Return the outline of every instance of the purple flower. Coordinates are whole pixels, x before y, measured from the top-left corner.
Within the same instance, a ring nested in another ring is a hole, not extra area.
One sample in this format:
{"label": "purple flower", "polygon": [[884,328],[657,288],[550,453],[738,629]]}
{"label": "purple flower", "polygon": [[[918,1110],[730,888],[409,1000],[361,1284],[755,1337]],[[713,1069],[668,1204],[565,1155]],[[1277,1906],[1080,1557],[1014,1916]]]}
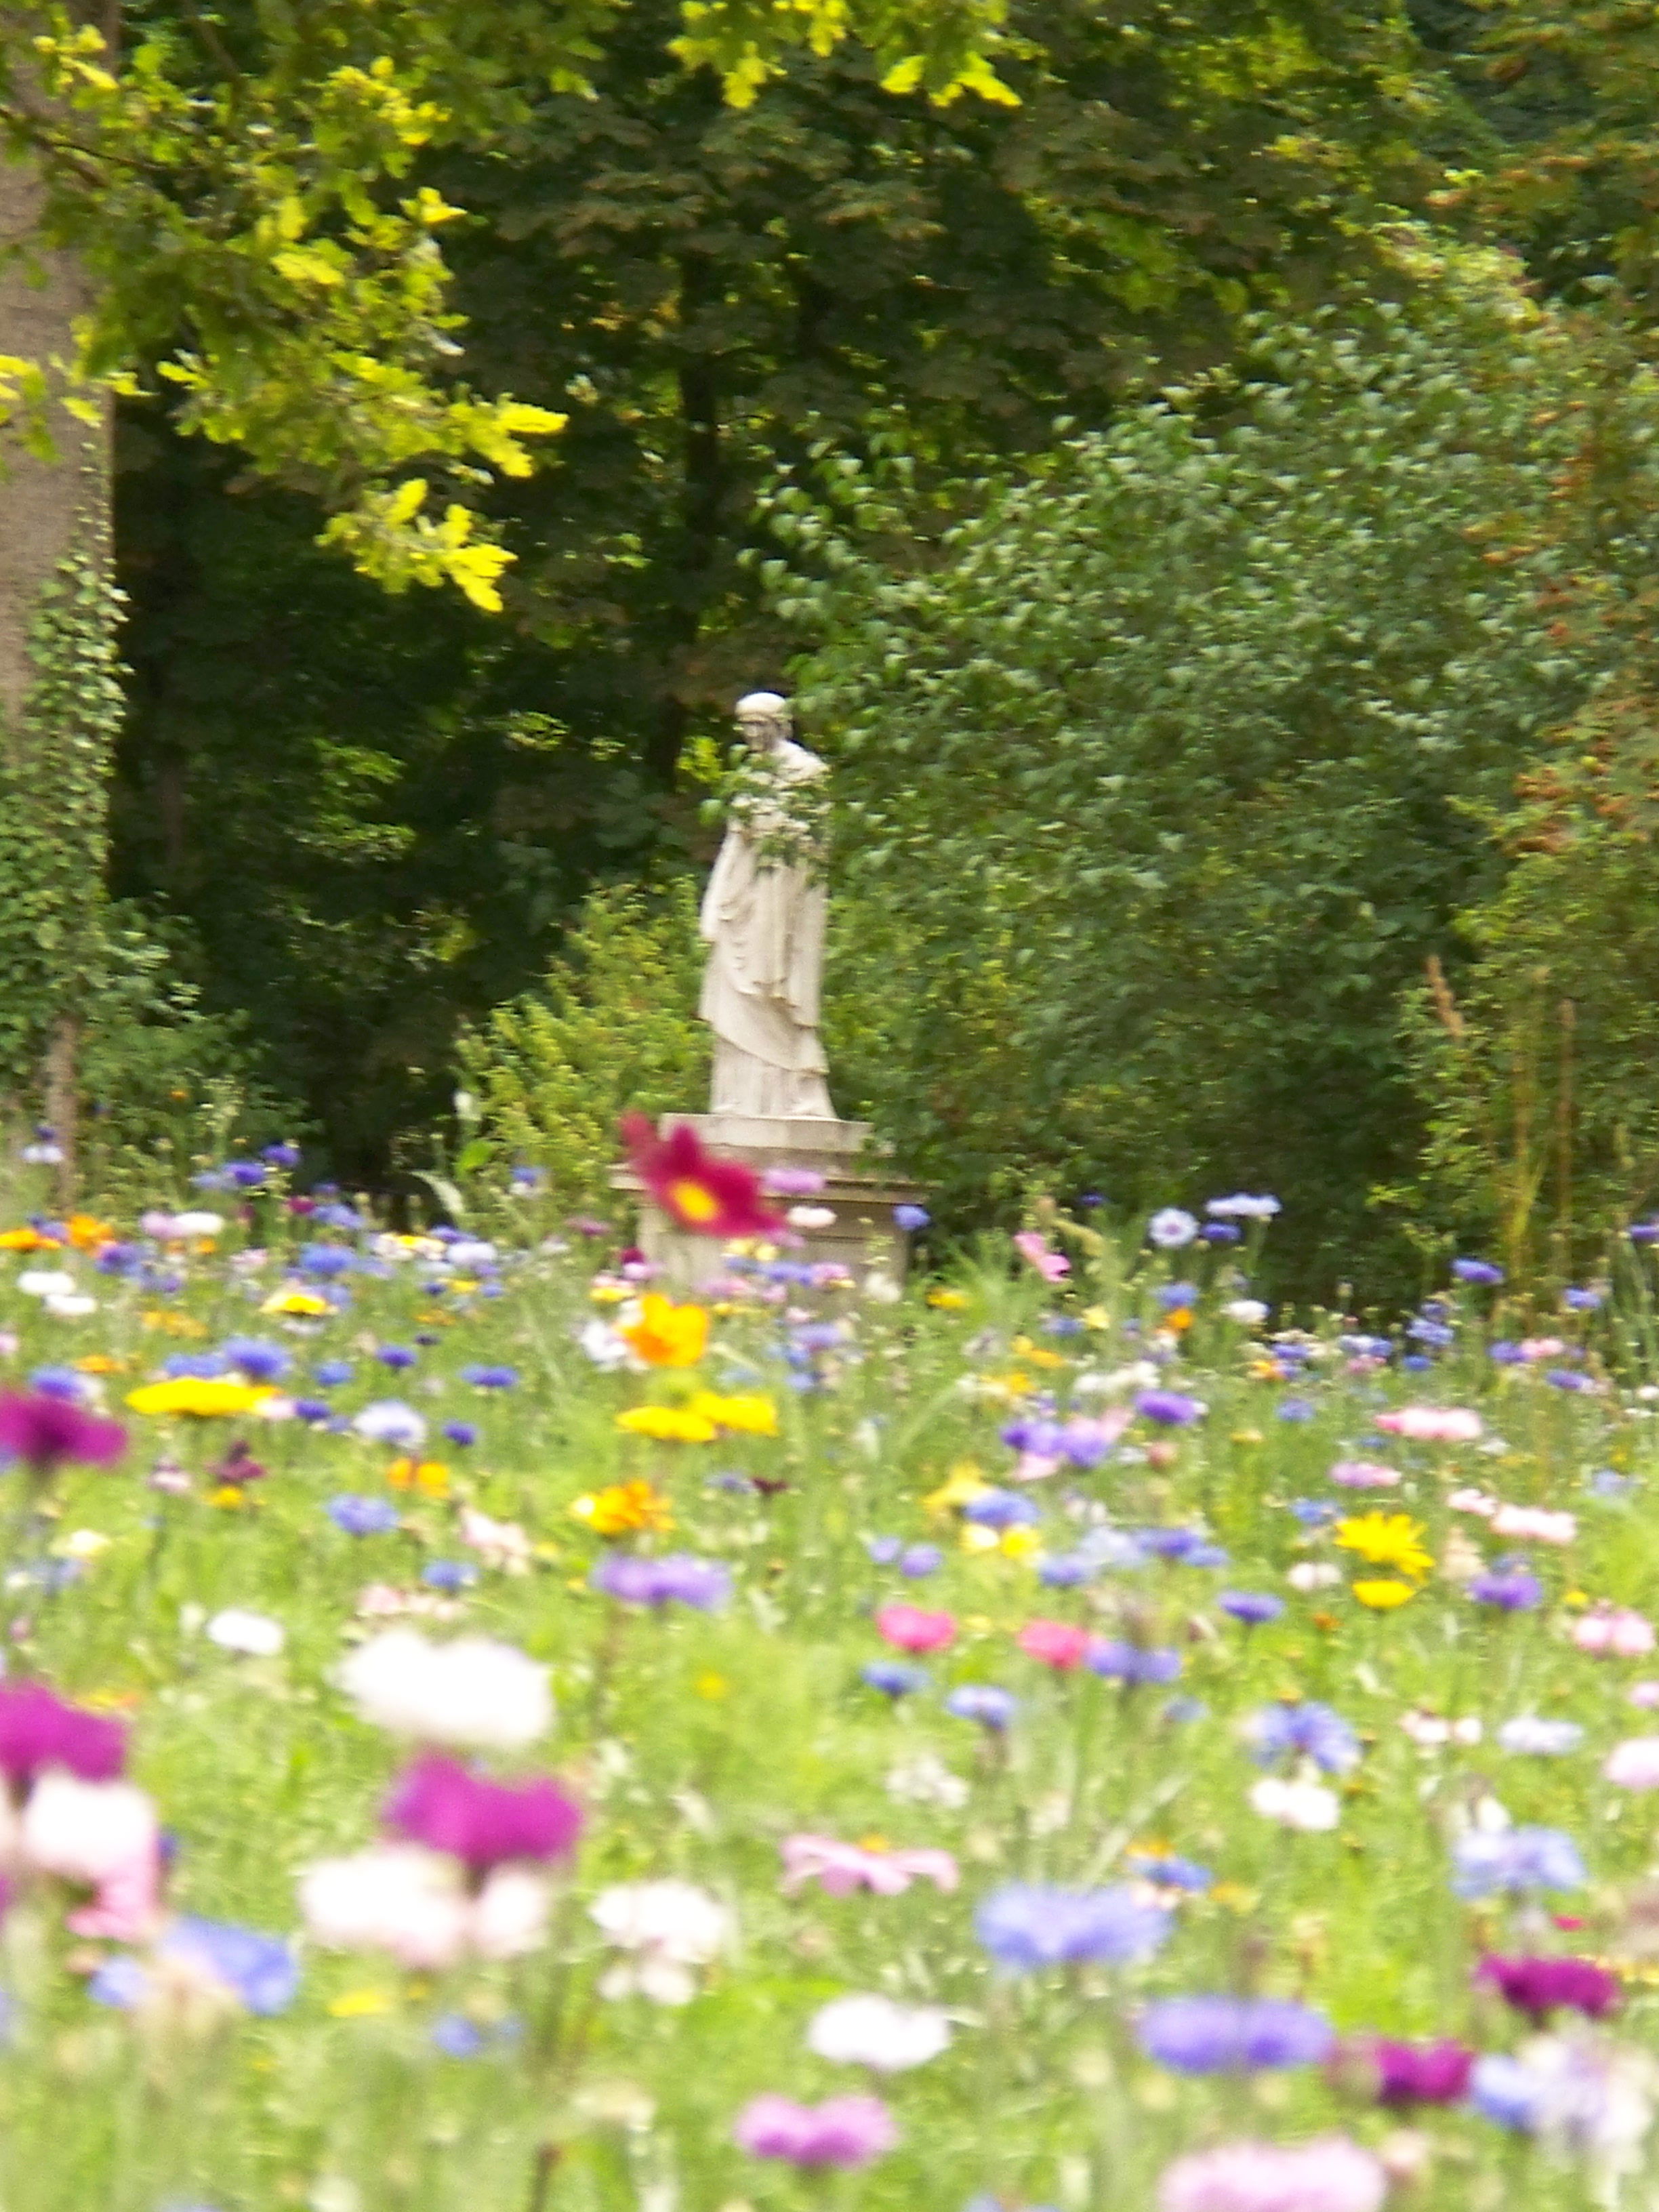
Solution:
{"label": "purple flower", "polygon": [[943,1561],[944,1553],[939,1546],[927,1544],[918,1544],[907,1547],[900,1556],[897,1562],[900,1573],[909,1579],[923,1579],[937,1571]]}
{"label": "purple flower", "polygon": [[1456,2041],[1447,2039],[1420,2045],[1376,2038],[1358,2039],[1344,2047],[1343,2057],[1354,2059],[1370,2072],[1376,2085],[1374,2093],[1378,2103],[1391,2109],[1419,2104],[1450,2104],[1459,2102],[1467,2093],[1477,2054]]}
{"label": "purple flower", "polygon": [[919,1232],[930,1225],[932,1217],[926,1208],[910,1204],[901,1204],[893,1208],[893,1219],[896,1227],[907,1232]]}
{"label": "purple flower", "polygon": [[417,1363],[418,1355],[415,1351],[402,1346],[387,1344],[379,1346],[374,1356],[382,1364],[394,1370],[408,1370]]}
{"label": "purple flower", "polygon": [[252,1383],[273,1383],[288,1372],[292,1362],[284,1347],[263,1340],[237,1338],[228,1340],[222,1348],[222,1358],[240,1370]]}
{"label": "purple flower", "polygon": [[880,2100],[862,2094],[830,2098],[817,2106],[806,2106],[775,2094],[755,2097],[739,2114],[733,2128],[733,2140],[753,2156],[784,2160],[803,2168],[854,2168],[868,2163],[896,2145],[899,2132],[887,2107]]}
{"label": "purple flower", "polygon": [[1305,1422],[1316,1419],[1317,1409],[1312,1401],[1304,1399],[1291,1397],[1281,1401],[1276,1410],[1276,1417],[1282,1421]]}
{"label": "purple flower", "polygon": [[1585,1959],[1487,1956],[1477,1969],[1476,1979],[1496,1987],[1512,2008],[1528,2013],[1540,2025],[1550,2011],[1564,2008],[1578,2011],[1591,2018],[1599,2018],[1618,2007],[1622,1994],[1615,1976]]}
{"label": "purple flower", "polygon": [[1451,1273],[1459,1281],[1472,1285],[1497,1286],[1505,1280],[1504,1270],[1494,1263],[1479,1259],[1456,1259],[1451,1262]]}
{"label": "purple flower", "polygon": [[1016,1492],[992,1488],[969,1500],[961,1509],[963,1520],[997,1529],[1034,1525],[1041,1522],[1041,1510],[1031,1498]]}
{"label": "purple flower", "polygon": [[328,1500],[325,1510],[337,1528],[349,1535],[360,1538],[389,1533],[398,1528],[400,1517],[396,1507],[386,1500],[355,1494],[343,1494]]}
{"label": "purple flower", "polygon": [[996,1685],[963,1684],[952,1690],[945,1701],[945,1711],[952,1717],[975,1722],[994,1732],[1001,1732],[1009,1725],[1018,1709],[1018,1701],[1012,1693]]}
{"label": "purple flower", "polygon": [[1458,1838],[1454,1845],[1455,1872],[1452,1887],[1456,1896],[1474,1901],[1501,1893],[1524,1894],[1541,1890],[1568,1891],[1583,1887],[1588,1876],[1573,1839],[1561,1832],[1534,1826],[1489,1832],[1474,1829]]}
{"label": "purple flower", "polygon": [[289,1142],[276,1142],[262,1148],[260,1157],[268,1165],[285,1170],[291,1170],[301,1165],[301,1153],[300,1147]]}
{"label": "purple flower", "polygon": [[1175,1650],[1146,1650],[1124,1641],[1103,1640],[1092,1645],[1085,1661],[1089,1670],[1103,1678],[1121,1680],[1128,1685],[1165,1684],[1176,1679],[1182,1671],[1182,1656]]}
{"label": "purple flower", "polygon": [[674,1601],[699,1610],[714,1611],[722,1607],[731,1595],[730,1572],[722,1564],[687,1554],[670,1554],[657,1559],[614,1553],[601,1561],[590,1577],[592,1586],[623,1601],[659,1607]]}
{"label": "purple flower", "polygon": [[1123,1964],[1146,1958],[1157,1951],[1169,1934],[1170,1915],[1160,1908],[1143,1904],[1127,1886],[1080,1893],[1039,1885],[1010,1884],[986,1897],[975,1916],[975,1931],[982,1946],[1005,1972],[1029,1972],[1063,1964]]}
{"label": "purple flower", "polygon": [[286,1942],[239,1925],[187,1917],[175,1921],[158,1944],[159,1953],[205,1968],[214,1978],[233,1992],[248,2013],[269,2017],[286,2010],[297,1993],[301,1975],[298,1961]]}
{"label": "purple flower", "polygon": [[1287,1754],[1307,1756],[1327,1773],[1346,1772],[1357,1764],[1361,1752],[1358,1741],[1349,1723],[1329,1706],[1316,1700],[1296,1704],[1280,1703],[1261,1708],[1247,1726],[1247,1735],[1256,1761],[1266,1765]]}
{"label": "purple flower", "polygon": [[1571,1286],[1563,1291],[1563,1304],[1571,1311],[1594,1311],[1599,1310],[1604,1302],[1604,1293],[1594,1288]]}
{"label": "purple flower", "polygon": [[1591,1377],[1570,1369],[1551,1369],[1545,1371],[1543,1378],[1547,1384],[1565,1392],[1584,1394],[1594,1393],[1597,1386]]}
{"label": "purple flower", "polygon": [[505,1390],[516,1387],[520,1378],[517,1370],[507,1365],[472,1364],[460,1370],[460,1379],[473,1388],[484,1390]]}
{"label": "purple flower", "polygon": [[44,1768],[60,1765],[84,1782],[106,1782],[118,1777],[125,1766],[126,1733],[124,1724],[64,1703],[40,1685],[0,1686],[0,1770],[16,1788],[27,1787]]}
{"label": "purple flower", "polygon": [[358,1265],[358,1255],[351,1248],[331,1243],[313,1243],[302,1248],[298,1256],[300,1267],[306,1274],[322,1279],[336,1278],[353,1270]]}
{"label": "purple flower", "polygon": [[459,1448],[465,1449],[476,1444],[479,1431],[474,1424],[460,1420],[454,1420],[443,1424],[440,1432],[447,1440]]}
{"label": "purple flower", "polygon": [[43,1477],[67,1461],[92,1465],[109,1465],[123,1455],[127,1433],[120,1424],[88,1413],[55,1392],[17,1393],[0,1392],[0,1457],[22,1461],[35,1475]]}
{"label": "purple flower", "polygon": [[861,1678],[865,1683],[896,1701],[902,1697],[927,1688],[931,1678],[924,1669],[890,1661],[877,1661],[866,1664],[861,1670]]}
{"label": "purple flower", "polygon": [[478,1568],[469,1562],[433,1560],[422,1567],[420,1578],[424,1586],[447,1592],[456,1592],[471,1586],[478,1580]]}
{"label": "purple flower", "polygon": [[1474,1577],[1467,1585],[1469,1596],[1476,1601],[1509,1613],[1535,1609],[1543,1595],[1541,1583],[1525,1567],[1489,1571]]}
{"label": "purple flower", "polygon": [[235,1161],[227,1164],[222,1171],[225,1182],[230,1188],[243,1189],[254,1189],[263,1185],[266,1179],[266,1170],[263,1164],[249,1161]]}
{"label": "purple flower", "polygon": [[1197,1285],[1186,1282],[1176,1282],[1161,1286],[1157,1292],[1158,1301],[1168,1311],[1192,1308],[1197,1302],[1201,1293]]}
{"label": "purple flower", "polygon": [[1187,1528],[1153,1528],[1139,1531],[1134,1540],[1145,1553],[1179,1564],[1189,1563],[1193,1554],[1206,1548],[1206,1540],[1200,1531]]}
{"label": "purple flower", "polygon": [[1205,1224],[1200,1232],[1200,1239],[1209,1244],[1218,1245],[1236,1243],[1241,1241],[1243,1233],[1236,1224],[1229,1222],[1212,1221]]}
{"label": "purple flower", "polygon": [[1284,1601],[1272,1594],[1235,1591],[1224,1591],[1220,1594],[1217,1601],[1221,1610],[1247,1626],[1263,1625],[1279,1618],[1285,1611]]}
{"label": "purple flower", "polygon": [[1196,2073],[1285,2067],[1321,2063],[1329,2055],[1336,2039],[1324,2014],[1291,2002],[1201,1995],[1167,1999],[1151,2005],[1141,2015],[1135,2030],[1144,2052],[1158,2062],[1182,2072]]}
{"label": "purple flower", "polygon": [[1134,1410],[1138,1414],[1158,1425],[1174,1427],[1191,1425],[1202,1418],[1207,1409],[1202,1402],[1190,1396],[1173,1391],[1151,1390],[1139,1395],[1134,1402]]}
{"label": "purple flower", "polygon": [[1631,1225],[1626,1233],[1631,1242],[1638,1244],[1651,1244],[1659,1242],[1659,1221],[1651,1221],[1647,1223]]}
{"label": "purple flower", "polygon": [[399,1778],[384,1809],[384,1822],[393,1833],[459,1859],[471,1869],[480,1874],[509,1860],[549,1861],[569,1856],[584,1826],[581,1810],[551,1779],[540,1778],[519,1785],[500,1784],[478,1777],[455,1760],[431,1753],[418,1759]]}
{"label": "purple flower", "polygon": [[313,1371],[313,1379],[317,1386],[323,1389],[331,1389],[350,1382],[354,1370],[352,1362],[343,1359],[331,1359],[318,1363]]}

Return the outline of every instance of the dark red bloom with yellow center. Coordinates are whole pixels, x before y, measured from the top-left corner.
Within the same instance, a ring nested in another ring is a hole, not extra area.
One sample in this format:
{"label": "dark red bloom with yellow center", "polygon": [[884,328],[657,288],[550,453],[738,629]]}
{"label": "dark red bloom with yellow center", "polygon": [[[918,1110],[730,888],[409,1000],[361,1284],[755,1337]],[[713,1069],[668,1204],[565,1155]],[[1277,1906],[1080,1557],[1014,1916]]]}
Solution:
{"label": "dark red bloom with yellow center", "polygon": [[657,1203],[683,1231],[726,1238],[773,1235],[785,1228],[782,1219],[762,1205],[757,1173],[740,1163],[719,1159],[707,1151],[693,1129],[684,1123],[676,1124],[665,1138],[659,1138],[646,1115],[632,1111],[622,1117],[621,1128],[634,1168]]}

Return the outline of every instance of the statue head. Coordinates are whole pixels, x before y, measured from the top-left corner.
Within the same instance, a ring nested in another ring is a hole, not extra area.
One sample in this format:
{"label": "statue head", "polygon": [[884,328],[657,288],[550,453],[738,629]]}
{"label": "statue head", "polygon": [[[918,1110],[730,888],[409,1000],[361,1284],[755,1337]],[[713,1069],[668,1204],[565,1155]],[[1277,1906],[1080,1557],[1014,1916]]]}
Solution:
{"label": "statue head", "polygon": [[781,695],[763,690],[746,695],[738,701],[734,713],[738,730],[746,744],[758,750],[766,750],[791,736],[792,720],[788,702]]}

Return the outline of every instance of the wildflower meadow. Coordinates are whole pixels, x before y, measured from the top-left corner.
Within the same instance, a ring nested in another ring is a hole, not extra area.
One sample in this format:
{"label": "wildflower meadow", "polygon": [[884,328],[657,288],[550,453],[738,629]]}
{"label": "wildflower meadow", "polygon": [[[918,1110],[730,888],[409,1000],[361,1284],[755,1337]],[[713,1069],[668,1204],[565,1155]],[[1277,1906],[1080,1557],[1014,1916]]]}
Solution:
{"label": "wildflower meadow", "polygon": [[[1659,1722],[1651,1259],[1638,1231],[1552,1312],[1512,1301],[1497,1266],[1467,1260],[1401,1331],[1332,1311],[1285,1322],[1250,1288],[1277,1201],[1245,1194],[1127,1224],[1040,1208],[1026,1232],[890,1283],[804,1258],[786,1217],[731,1245],[696,1297],[665,1285],[597,1224],[550,1224],[526,1177],[520,1238],[391,1231],[334,1194],[294,1194],[277,1147],[179,1211],[121,1224],[20,1210],[2,1236],[8,1472],[0,2201],[13,2212],[779,2211],[812,2205],[1122,2212],[1376,2212],[1376,2207],[1648,2206],[1658,2185]],[[691,1158],[676,1169],[688,1218],[726,1203]]]}

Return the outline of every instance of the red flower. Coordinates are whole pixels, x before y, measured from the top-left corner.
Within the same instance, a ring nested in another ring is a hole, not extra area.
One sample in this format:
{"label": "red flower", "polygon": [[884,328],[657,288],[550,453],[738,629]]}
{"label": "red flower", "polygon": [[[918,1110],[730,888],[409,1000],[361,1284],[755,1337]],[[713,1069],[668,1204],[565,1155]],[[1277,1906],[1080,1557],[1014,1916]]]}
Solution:
{"label": "red flower", "polygon": [[653,1197],[680,1229],[723,1238],[773,1235],[785,1228],[783,1220],[761,1205],[758,1175],[740,1163],[719,1160],[708,1152],[689,1125],[678,1123],[665,1139],[658,1137],[647,1116],[635,1110],[623,1115],[620,1126],[633,1165]]}

